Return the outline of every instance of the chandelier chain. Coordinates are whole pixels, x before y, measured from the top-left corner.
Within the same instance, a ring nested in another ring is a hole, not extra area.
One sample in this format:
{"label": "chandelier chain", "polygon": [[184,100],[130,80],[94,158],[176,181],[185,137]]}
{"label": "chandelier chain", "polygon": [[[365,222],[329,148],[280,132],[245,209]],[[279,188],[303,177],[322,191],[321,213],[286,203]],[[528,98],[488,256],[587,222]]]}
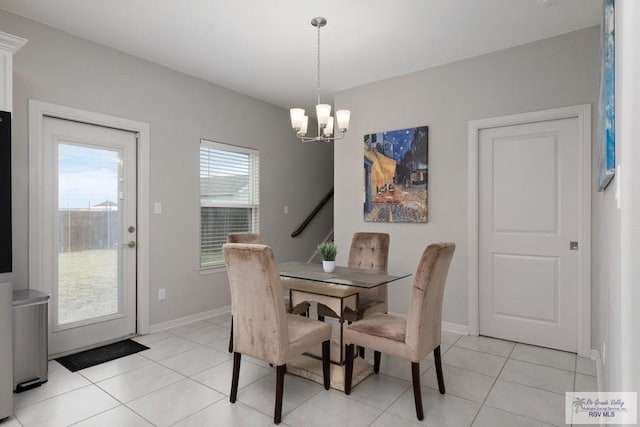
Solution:
{"label": "chandelier chain", "polygon": [[321,25],[318,25],[317,28],[317,103],[320,104],[320,31]]}

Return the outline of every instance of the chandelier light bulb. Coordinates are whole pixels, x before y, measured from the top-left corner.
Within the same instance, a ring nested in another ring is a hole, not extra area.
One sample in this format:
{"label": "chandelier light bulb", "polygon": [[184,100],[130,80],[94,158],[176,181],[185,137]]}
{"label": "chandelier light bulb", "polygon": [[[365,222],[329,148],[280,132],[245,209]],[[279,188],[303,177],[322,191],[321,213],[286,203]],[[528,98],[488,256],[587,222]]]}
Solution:
{"label": "chandelier light bulb", "polygon": [[317,105],[316,106],[316,111],[318,123],[321,127],[326,126],[331,112],[331,105],[327,104],[319,104]]}
{"label": "chandelier light bulb", "polygon": [[343,133],[347,131],[349,127],[350,117],[350,110],[342,109],[344,110],[340,110],[336,111],[336,116],[337,126],[339,130]]}
{"label": "chandelier light bulb", "polygon": [[329,136],[333,135],[334,131],[334,117],[332,116],[331,115],[328,119],[328,121],[326,127],[325,127],[323,132],[324,134],[324,136]]}
{"label": "chandelier light bulb", "polygon": [[309,116],[305,115],[304,115],[302,119],[302,123],[299,132],[301,136],[306,136],[308,128],[308,126]]}
{"label": "chandelier light bulb", "polygon": [[305,110],[301,108],[291,108],[290,111],[290,115],[292,126],[293,128],[297,130],[301,129],[304,115],[305,115]]}

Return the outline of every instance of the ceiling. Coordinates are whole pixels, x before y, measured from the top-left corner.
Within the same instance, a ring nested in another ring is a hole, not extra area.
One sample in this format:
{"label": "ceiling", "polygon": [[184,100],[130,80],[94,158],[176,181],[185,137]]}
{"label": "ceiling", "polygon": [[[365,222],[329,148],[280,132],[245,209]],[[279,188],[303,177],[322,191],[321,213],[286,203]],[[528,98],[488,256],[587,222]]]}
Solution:
{"label": "ceiling", "polygon": [[296,106],[308,107],[315,104],[316,78],[316,29],[309,24],[312,18],[323,15],[328,21],[321,33],[321,85],[323,101],[331,101],[333,92],[570,32],[599,24],[602,0],[226,0],[0,0],[0,8],[102,44],[285,108]]}

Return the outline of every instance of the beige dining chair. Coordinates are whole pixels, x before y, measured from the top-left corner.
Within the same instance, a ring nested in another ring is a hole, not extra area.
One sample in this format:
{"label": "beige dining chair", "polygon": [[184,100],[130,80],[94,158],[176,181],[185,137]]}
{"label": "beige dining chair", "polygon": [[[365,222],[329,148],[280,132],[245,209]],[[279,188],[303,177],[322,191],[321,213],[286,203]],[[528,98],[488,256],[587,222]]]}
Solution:
{"label": "beige dining chair", "polygon": [[[367,269],[375,271],[386,272],[387,270],[390,235],[385,233],[358,232],[353,234],[348,259],[348,267]],[[343,318],[348,321],[354,321],[359,320],[373,313],[386,313],[388,308],[387,288],[386,284],[372,289],[364,289],[359,292],[359,301],[357,311],[348,310],[343,314]],[[324,305],[318,306],[318,316],[324,316],[335,317],[339,313],[334,313]]]}
{"label": "beige dining chair", "polygon": [[[227,243],[263,244],[260,234],[254,233],[229,233],[227,236]],[[285,306],[288,312],[308,316],[310,304],[308,303],[300,304],[296,307],[292,307],[288,295],[284,295]],[[231,328],[229,342],[229,347],[228,349],[229,353],[233,353],[233,316],[231,322]]]}
{"label": "beige dining chair", "polygon": [[[263,244],[260,234],[252,233],[229,233],[227,236],[227,243],[236,243],[259,244]],[[299,304],[298,306],[294,307],[291,306],[290,301],[288,295],[284,295],[286,307],[289,313],[305,315],[308,317],[309,310],[310,304],[308,303]]]}
{"label": "beige dining chair", "polygon": [[232,311],[234,322],[233,340],[234,350],[233,369],[230,402],[235,404],[237,393],[242,354],[266,361],[276,367],[276,395],[274,417],[274,423],[279,424],[281,420],[284,379],[287,363],[293,358],[321,343],[324,387],[327,391],[330,386],[330,351],[331,325],[301,316],[287,313],[282,296],[280,278],[274,254],[270,246],[254,244],[226,244],[222,247],[230,286]]}
{"label": "beige dining chair", "polygon": [[[348,259],[348,267],[366,269],[383,272],[387,272],[390,236],[386,233],[358,232],[353,234]],[[343,314],[343,319],[349,322],[357,321],[375,313],[387,313],[388,307],[387,285],[383,285],[370,289],[363,289],[359,291],[357,312],[347,308]],[[323,305],[318,304],[318,319],[323,320],[325,316],[332,317],[339,315]],[[364,358],[364,348],[359,349],[360,356]]]}
{"label": "beige dining chair", "polygon": [[263,244],[260,234],[254,233],[229,233],[227,236],[227,243],[237,243],[258,244]]}
{"label": "beige dining chair", "polygon": [[374,372],[379,373],[381,352],[411,360],[413,388],[417,418],[422,421],[424,417],[421,394],[419,362],[433,350],[438,386],[441,394],[446,393],[442,369],[440,349],[441,340],[442,308],[444,289],[452,257],[455,250],[455,244],[451,242],[430,244],[424,251],[416,271],[409,302],[407,319],[386,314],[378,313],[356,322],[344,329],[344,341],[346,345],[345,394],[350,395],[353,370],[354,345],[374,349]]}

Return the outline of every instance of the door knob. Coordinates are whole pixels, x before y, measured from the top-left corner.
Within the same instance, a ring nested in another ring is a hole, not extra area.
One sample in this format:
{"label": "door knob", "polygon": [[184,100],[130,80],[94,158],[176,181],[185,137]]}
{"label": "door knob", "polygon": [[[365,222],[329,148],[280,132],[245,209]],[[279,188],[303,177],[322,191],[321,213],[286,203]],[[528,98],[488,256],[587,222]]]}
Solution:
{"label": "door knob", "polygon": [[123,244],[123,248],[124,247],[134,248],[136,245],[135,241],[132,240],[127,243]]}

